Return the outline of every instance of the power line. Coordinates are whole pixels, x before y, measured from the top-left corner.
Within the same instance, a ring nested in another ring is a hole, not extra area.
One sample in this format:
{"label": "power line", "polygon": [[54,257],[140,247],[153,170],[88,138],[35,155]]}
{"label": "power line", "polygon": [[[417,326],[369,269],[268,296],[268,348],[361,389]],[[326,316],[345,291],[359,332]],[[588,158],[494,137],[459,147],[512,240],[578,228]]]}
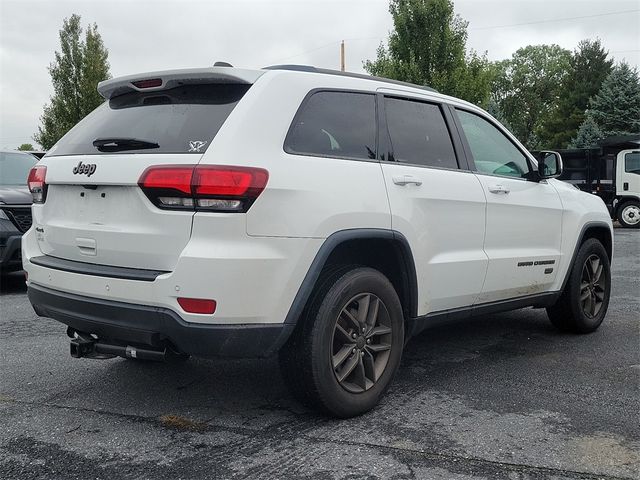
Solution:
{"label": "power line", "polygon": [[539,24],[572,20],[592,18],[607,16],[626,14],[631,13],[640,12],[640,9],[632,9],[634,10],[629,10],[597,14],[562,18],[536,21],[513,24],[498,25],[481,27],[469,27],[469,30],[484,30],[498,28],[504,28],[520,26]]}

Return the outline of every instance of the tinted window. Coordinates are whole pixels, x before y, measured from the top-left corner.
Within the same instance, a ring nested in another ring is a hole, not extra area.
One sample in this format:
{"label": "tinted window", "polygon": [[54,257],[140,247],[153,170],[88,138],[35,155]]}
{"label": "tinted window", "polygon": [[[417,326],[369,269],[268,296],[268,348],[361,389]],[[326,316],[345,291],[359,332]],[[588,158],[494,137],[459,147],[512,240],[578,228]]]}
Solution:
{"label": "tinted window", "polygon": [[375,108],[375,95],[343,92],[317,92],[308,98],[297,115],[285,141],[285,151],[296,154],[325,156],[342,158],[375,159],[375,139],[376,135]]}
{"label": "tinted window", "polygon": [[27,179],[30,169],[37,163],[37,158],[32,155],[28,154],[8,152],[0,152],[0,185],[27,185]]}
{"label": "tinted window", "polygon": [[625,172],[631,173],[640,174],[640,152],[633,152],[625,154]]}
{"label": "tinted window", "polygon": [[525,178],[529,172],[529,165],[526,157],[499,129],[486,120],[479,116],[465,111],[458,110],[457,113],[472,153],[477,171],[489,174]]}
{"label": "tinted window", "polygon": [[450,136],[439,106],[431,104],[407,100],[391,98],[385,98],[385,104],[386,116],[392,151],[389,155],[390,160],[434,167],[453,168],[458,167]]}
{"label": "tinted window", "polygon": [[131,138],[159,144],[157,148],[139,149],[119,149],[117,153],[203,153],[233,109],[250,86],[245,85],[225,84],[210,84],[206,85],[188,85],[162,91],[144,93],[134,92],[117,96],[104,103],[85,118],[65,136],[58,143],[47,155],[101,154],[93,144],[95,139],[116,138]]}

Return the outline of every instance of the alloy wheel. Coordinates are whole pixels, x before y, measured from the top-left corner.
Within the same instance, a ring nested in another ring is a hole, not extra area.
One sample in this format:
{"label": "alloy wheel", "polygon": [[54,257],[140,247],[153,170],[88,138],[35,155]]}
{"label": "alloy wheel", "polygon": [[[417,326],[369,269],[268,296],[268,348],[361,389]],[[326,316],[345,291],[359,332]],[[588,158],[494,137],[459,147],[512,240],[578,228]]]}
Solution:
{"label": "alloy wheel", "polygon": [[343,388],[352,393],[361,393],[373,387],[384,371],[388,363],[391,350],[393,332],[391,326],[391,320],[387,309],[383,301],[375,295],[370,293],[362,293],[350,299],[337,316],[333,332],[331,362],[336,379]]}
{"label": "alloy wheel", "polygon": [[586,260],[583,266],[580,287],[580,299],[581,307],[584,313],[588,318],[592,318],[596,317],[602,308],[607,287],[606,277],[603,273],[604,267],[602,260],[598,255],[592,254]]}

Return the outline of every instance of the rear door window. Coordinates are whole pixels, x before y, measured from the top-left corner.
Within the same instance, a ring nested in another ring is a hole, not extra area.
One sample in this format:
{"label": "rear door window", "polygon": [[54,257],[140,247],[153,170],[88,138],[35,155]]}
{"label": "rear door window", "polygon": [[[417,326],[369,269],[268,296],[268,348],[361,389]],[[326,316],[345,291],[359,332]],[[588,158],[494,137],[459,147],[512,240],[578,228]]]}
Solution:
{"label": "rear door window", "polygon": [[286,139],[284,148],[287,153],[316,156],[355,159],[375,159],[376,123],[375,95],[371,94],[336,91],[318,91],[307,98],[296,115]]}
{"label": "rear door window", "polygon": [[[100,154],[107,151],[111,153],[189,153],[202,154],[211,142],[233,109],[247,91],[250,85],[230,84],[205,84],[203,85],[186,85],[166,90],[151,92],[132,92],[115,97],[104,103],[81,121],[71,130],[48,152],[47,156]],[[119,142],[101,147],[94,146],[94,141],[107,139],[119,140]]]}
{"label": "rear door window", "polygon": [[450,135],[441,110],[438,105],[405,99],[393,98],[385,98],[385,107],[387,126],[391,144],[391,152],[389,152],[389,160],[425,166],[457,169],[458,166]]}

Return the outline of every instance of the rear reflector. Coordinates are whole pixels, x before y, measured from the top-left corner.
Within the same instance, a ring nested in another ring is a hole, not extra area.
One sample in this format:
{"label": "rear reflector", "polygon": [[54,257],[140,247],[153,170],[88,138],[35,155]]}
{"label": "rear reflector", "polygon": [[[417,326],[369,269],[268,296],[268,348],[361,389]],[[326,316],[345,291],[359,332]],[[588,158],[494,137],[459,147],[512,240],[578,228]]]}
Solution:
{"label": "rear reflector", "polygon": [[143,173],[138,183],[145,194],[158,208],[169,209],[226,212],[246,212],[264,189],[268,180],[268,173],[265,169],[250,167],[207,165],[165,165],[148,167]]}
{"label": "rear reflector", "polygon": [[216,309],[216,300],[203,299],[185,298],[181,297],[177,299],[179,304],[184,311],[189,313],[202,314],[213,314]]}
{"label": "rear reflector", "polygon": [[154,78],[156,79],[148,79],[132,82],[132,84],[136,87],[140,89],[158,87],[162,85],[162,79],[158,78]]}
{"label": "rear reflector", "polygon": [[37,165],[30,170],[27,181],[28,187],[32,195],[33,203],[44,203],[46,199],[47,186],[46,183],[46,166],[42,165]]}

